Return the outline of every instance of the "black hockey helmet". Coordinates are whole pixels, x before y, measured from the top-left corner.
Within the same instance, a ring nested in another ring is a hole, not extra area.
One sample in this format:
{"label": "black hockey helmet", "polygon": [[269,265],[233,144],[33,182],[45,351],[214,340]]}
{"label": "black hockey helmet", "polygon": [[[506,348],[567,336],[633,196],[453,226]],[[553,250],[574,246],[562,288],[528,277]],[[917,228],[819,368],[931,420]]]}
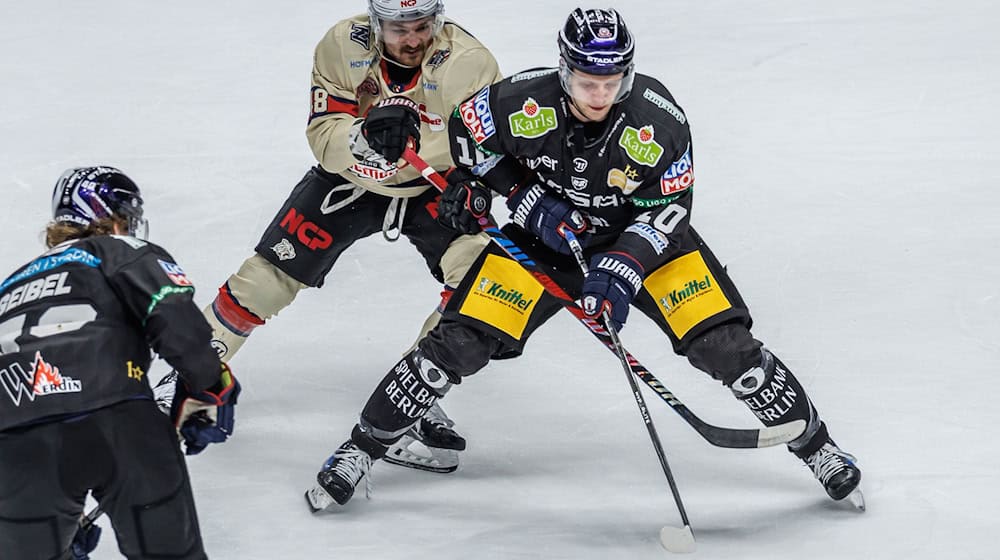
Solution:
{"label": "black hockey helmet", "polygon": [[629,94],[634,76],[634,38],[617,11],[612,9],[586,9],[576,8],[568,17],[564,26],[559,33],[557,41],[560,52],[560,76],[564,90],[569,94],[568,80],[571,70],[593,75],[624,74],[621,87],[615,102],[619,102]]}
{"label": "black hockey helmet", "polygon": [[143,200],[138,186],[127,176],[116,168],[104,166],[73,168],[66,170],[56,183],[52,198],[53,221],[70,223],[85,227],[98,220],[106,218],[119,217],[126,221],[129,235],[145,239],[148,232],[148,223],[143,217]]}

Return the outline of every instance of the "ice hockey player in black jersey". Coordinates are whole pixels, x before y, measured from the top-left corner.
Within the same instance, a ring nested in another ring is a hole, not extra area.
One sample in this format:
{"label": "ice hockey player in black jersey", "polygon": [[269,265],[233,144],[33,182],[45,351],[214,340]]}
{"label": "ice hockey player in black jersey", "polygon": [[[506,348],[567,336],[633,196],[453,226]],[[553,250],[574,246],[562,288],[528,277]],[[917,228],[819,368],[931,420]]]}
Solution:
{"label": "ice hockey player in black jersey", "polygon": [[[88,550],[70,549],[89,491],[111,519],[121,553],[131,559],[148,558],[205,559],[186,463],[177,440],[183,440],[187,454],[198,453],[209,444],[225,441],[232,432],[239,384],[210,345],[212,331],[193,301],[194,288],[182,269],[164,249],[144,240],[146,229],[140,189],[117,168],[100,166],[70,169],[57,181],[52,198],[53,220],[46,229],[47,251],[15,271],[0,286],[0,557],[21,560],[83,558],[96,546],[96,535],[86,539]],[[170,419],[156,407],[147,374],[153,350],[180,373]]]}
{"label": "ice hockey player in black jersey", "polygon": [[[460,231],[477,231],[495,193],[504,196],[512,221],[501,230],[571,296],[578,298],[585,313],[596,320],[607,311],[615,328],[622,328],[632,305],[656,323],[669,339],[675,352],[726,386],[767,426],[802,419],[808,424],[805,432],[788,446],[810,469],[832,499],[862,500],[858,489],[861,473],[853,457],[839,448],[798,380],[773,352],[752,336],[750,312],[725,269],[690,223],[694,180],[693,150],[687,116],[661,82],[633,70],[634,39],[616,10],[575,9],[558,35],[559,68],[527,70],[481,90],[457,108],[449,125],[454,160],[466,168],[453,171],[439,207],[439,220]],[[521,265],[493,243],[479,257],[454,294],[436,328],[392,368],[370,398],[350,438],[328,459],[308,497],[312,506],[349,501],[356,485],[383,451],[454,385],[484,367],[499,349],[520,351],[529,335],[561,307]],[[568,228],[584,246],[590,272],[583,275],[562,232]]]}

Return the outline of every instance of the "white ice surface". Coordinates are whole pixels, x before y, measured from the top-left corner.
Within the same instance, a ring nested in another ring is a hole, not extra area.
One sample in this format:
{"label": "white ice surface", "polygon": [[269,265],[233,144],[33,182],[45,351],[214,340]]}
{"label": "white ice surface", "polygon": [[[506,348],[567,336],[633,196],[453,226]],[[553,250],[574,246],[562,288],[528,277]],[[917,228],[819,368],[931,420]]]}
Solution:
{"label": "white ice surface", "polygon": [[[693,124],[698,183],[694,222],[732,274],[755,314],[755,334],[777,352],[806,386],[838,442],[861,459],[869,511],[861,516],[830,501],[806,469],[783,449],[736,451],[709,447],[668,409],[647,395],[699,543],[699,558],[857,558],[929,560],[995,558],[1000,524],[1000,451],[997,446],[1000,333],[1000,59],[1000,6],[987,0],[798,2],[789,0],[645,2],[615,2],[638,36],[638,69],[664,81]],[[570,318],[559,315],[531,341],[522,360],[495,363],[455,389],[443,403],[471,443],[456,474],[439,476],[378,464],[373,500],[356,499],[343,513],[310,516],[301,497],[324,458],[344,440],[368,394],[416,333],[439,290],[411,246],[373,237],[348,250],[321,290],[311,290],[254,336],[232,364],[244,385],[235,438],[189,461],[207,550],[215,559],[452,558],[662,559],[657,530],[679,519],[617,361]],[[0,216],[7,236],[0,249],[0,275],[38,254],[52,184],[65,167],[101,163],[120,166],[145,189],[153,239],[170,250],[197,284],[202,305],[250,253],[264,227],[313,160],[304,137],[312,47],[331,24],[364,8],[359,0],[103,2],[3,1],[0,13]],[[556,62],[555,32],[575,1],[448,1],[448,12],[493,49],[505,73]],[[722,425],[755,426],[755,419],[716,383],[675,356],[649,322],[636,315],[622,334],[625,345],[703,419]],[[118,557],[108,533],[94,558]]]}

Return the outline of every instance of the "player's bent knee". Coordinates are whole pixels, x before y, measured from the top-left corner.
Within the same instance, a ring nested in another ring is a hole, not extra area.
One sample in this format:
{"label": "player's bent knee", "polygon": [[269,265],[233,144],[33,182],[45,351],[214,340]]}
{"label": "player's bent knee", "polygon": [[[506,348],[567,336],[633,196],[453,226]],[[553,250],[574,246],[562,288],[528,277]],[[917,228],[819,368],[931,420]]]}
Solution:
{"label": "player's bent knee", "polygon": [[694,339],[689,345],[685,354],[691,364],[695,367],[709,374],[729,387],[741,375],[750,369],[759,366],[761,361],[760,348],[762,344],[753,338],[749,331],[743,324],[728,323],[712,328]]}
{"label": "player's bent knee", "polygon": [[128,543],[125,547],[141,551],[141,557],[153,557],[193,559],[204,557],[202,542],[196,516],[194,502],[189,488],[185,483],[171,493],[157,500],[144,504],[134,504],[131,509],[134,513],[135,532],[138,542]]}
{"label": "player's bent knee", "polygon": [[474,235],[462,235],[453,240],[441,258],[440,265],[443,275],[444,283],[448,286],[457,287],[468,270],[482,251],[490,242],[490,238],[485,232]]}
{"label": "player's bent knee", "polygon": [[264,321],[266,321],[290,304],[301,290],[308,286],[291,277],[258,254],[255,254],[244,262],[240,268],[226,283],[232,296],[239,304]]}
{"label": "player's bent knee", "polygon": [[441,366],[453,383],[460,383],[462,378],[473,374],[487,365],[492,354],[500,348],[499,340],[477,329],[455,321],[444,320],[420,341],[418,345],[423,354]]}

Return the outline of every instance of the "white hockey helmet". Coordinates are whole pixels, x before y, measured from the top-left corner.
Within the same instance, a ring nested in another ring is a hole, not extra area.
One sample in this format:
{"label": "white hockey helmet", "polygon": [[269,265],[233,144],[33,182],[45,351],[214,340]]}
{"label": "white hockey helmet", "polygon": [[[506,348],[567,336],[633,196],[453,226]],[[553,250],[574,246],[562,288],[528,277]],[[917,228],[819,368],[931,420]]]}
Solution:
{"label": "white hockey helmet", "polygon": [[444,7],[443,0],[369,0],[369,15],[371,28],[375,37],[381,37],[381,21],[412,21],[427,17],[434,17],[434,25],[433,30],[435,35],[444,24]]}

